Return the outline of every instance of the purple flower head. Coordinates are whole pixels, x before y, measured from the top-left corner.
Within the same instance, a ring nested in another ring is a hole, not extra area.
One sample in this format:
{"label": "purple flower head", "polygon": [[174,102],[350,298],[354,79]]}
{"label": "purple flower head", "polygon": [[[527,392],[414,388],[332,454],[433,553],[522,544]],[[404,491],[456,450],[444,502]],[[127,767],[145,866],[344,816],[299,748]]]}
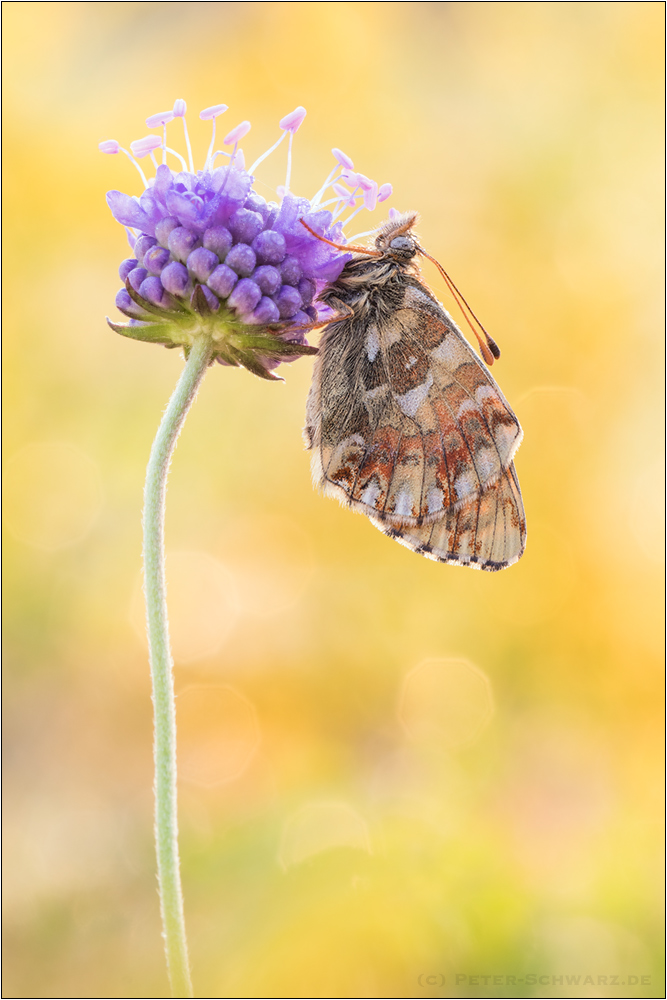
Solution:
{"label": "purple flower head", "polygon": [[[172,110],[148,116],[146,125],[161,131],[131,142],[129,151],[113,139],[100,143],[101,152],[128,155],[142,179],[143,190],[138,196],[110,190],[106,197],[114,218],[127,229],[134,255],[122,263],[119,272],[124,284],[115,303],[131,322],[110,325],[125,336],[189,350],[194,338],[205,332],[214,341],[214,358],[223,364],[240,365],[265,378],[275,378],[269,373],[282,361],[317,351],[306,344],[305,333],[326,321],[330,313],[317,297],[336,279],[350,256],[323,240],[345,246],[344,228],[362,209],[372,210],[391,193],[391,185],[381,185],[354,170],[351,158],[334,148],[335,166],[313,198],[298,197],[289,190],[293,140],[307,113],[301,106],[280,120],[281,137],[246,170],[240,143],[252,128],[245,120],[225,134],[223,149],[215,149],[216,119],[228,110],[226,105],[215,105],[201,112],[200,119],[211,122],[212,136],[203,169],[195,170],[185,116],[186,102],[178,99]],[[288,136],[287,176],[276,201],[267,201],[253,189],[255,169]],[[187,160],[167,143],[167,125],[181,118]],[[147,178],[138,159],[155,166],[154,176]]]}

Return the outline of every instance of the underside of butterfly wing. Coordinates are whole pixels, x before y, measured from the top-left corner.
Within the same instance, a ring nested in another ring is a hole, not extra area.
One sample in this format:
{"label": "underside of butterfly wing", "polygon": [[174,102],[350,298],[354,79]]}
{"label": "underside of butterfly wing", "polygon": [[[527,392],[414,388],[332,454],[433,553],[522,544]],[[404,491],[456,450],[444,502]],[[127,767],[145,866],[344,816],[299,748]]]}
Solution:
{"label": "underside of butterfly wing", "polygon": [[419,527],[396,527],[372,517],[372,523],[390,537],[419,554],[434,560],[495,572],[514,564],[523,554],[526,538],[526,524],[521,494],[513,462],[494,484],[479,495],[456,509],[450,510],[436,523]]}
{"label": "underside of butterfly wing", "polygon": [[313,474],[315,482],[328,494],[360,512],[398,526],[423,525],[441,520],[444,511],[461,508],[497,481],[511,461],[523,435],[518,422],[487,369],[471,349],[449,315],[416,279],[405,280],[400,301],[392,308],[376,309],[372,321],[354,318],[327,328],[319,351],[308,410],[307,444],[314,449]]}

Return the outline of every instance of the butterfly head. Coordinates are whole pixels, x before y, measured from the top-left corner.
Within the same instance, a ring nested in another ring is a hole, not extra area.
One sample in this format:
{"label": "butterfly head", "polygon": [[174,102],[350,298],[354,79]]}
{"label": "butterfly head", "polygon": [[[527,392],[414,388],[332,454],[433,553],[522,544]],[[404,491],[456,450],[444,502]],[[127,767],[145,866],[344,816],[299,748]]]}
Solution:
{"label": "butterfly head", "polygon": [[395,216],[387,221],[382,227],[375,241],[376,248],[381,254],[397,261],[407,261],[413,258],[420,250],[418,242],[412,231],[418,217],[414,212]]}

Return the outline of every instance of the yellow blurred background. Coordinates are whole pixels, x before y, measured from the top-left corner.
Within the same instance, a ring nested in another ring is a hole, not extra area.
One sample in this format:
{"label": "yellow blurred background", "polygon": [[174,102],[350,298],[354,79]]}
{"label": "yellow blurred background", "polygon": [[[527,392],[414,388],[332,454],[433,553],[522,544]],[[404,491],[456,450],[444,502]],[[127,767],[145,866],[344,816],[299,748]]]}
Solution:
{"label": "yellow blurred background", "polygon": [[[104,202],[108,188],[140,193],[129,161],[97,153],[97,142],[114,136],[124,145],[146,133],[144,118],[186,98],[196,159],[201,163],[210,137],[198,109],[225,101],[225,124],[254,123],[244,147],[252,160],[276,139],[278,119],[301,103],[309,114],[296,139],[293,190],[309,196],[319,187],[338,145],[366,175],[394,184],[393,206],[420,211],[422,243],[445,265],[503,350],[495,375],[525,428],[517,465],[528,516],[528,549],[520,564],[495,575],[422,560],[313,490],[300,436],[311,360],[283,369],[286,384],[270,385],[239,369],[211,369],[181,437],[171,471],[167,529],[178,699],[183,883],[196,996],[218,997],[660,996],[661,992],[661,498],[662,55],[663,3],[4,3],[5,107],[5,993],[13,997],[164,997],[168,992],[161,946],[152,841],[151,709],[140,590],[140,515],[144,469],[154,431],[183,364],[178,352],[124,340],[107,328],[128,244]],[[261,194],[282,182],[284,148],[259,169]],[[450,308],[441,280],[429,265],[425,277]]]}

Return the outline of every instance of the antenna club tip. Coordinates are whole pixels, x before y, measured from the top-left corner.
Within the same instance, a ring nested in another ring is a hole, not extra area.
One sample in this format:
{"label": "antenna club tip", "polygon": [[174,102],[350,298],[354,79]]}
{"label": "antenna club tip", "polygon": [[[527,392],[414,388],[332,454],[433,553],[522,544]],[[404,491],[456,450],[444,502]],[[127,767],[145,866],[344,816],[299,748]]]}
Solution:
{"label": "antenna club tip", "polygon": [[491,351],[485,344],[480,341],[479,343],[480,349],[483,359],[488,366],[491,367],[496,359],[494,354]]}
{"label": "antenna club tip", "polygon": [[495,341],[487,334],[487,343],[490,350],[495,360],[500,359],[501,353],[500,349]]}

